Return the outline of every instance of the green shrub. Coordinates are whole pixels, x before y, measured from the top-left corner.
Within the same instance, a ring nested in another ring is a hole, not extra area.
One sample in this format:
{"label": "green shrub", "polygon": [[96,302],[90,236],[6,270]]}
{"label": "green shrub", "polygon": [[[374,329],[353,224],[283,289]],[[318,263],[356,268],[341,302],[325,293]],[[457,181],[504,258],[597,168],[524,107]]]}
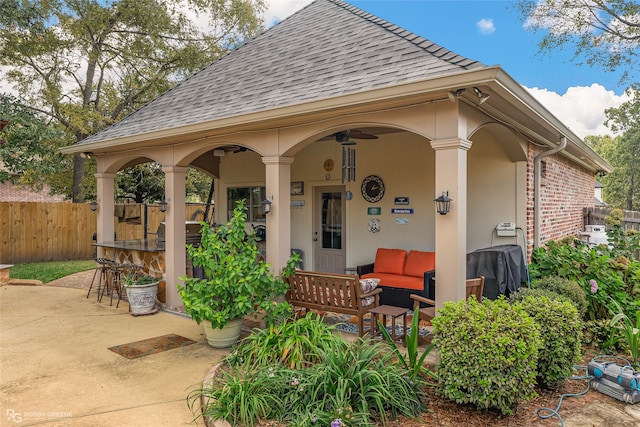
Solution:
{"label": "green shrub", "polygon": [[594,347],[602,351],[609,351],[613,352],[618,351],[623,351],[619,343],[614,344],[608,342],[611,338],[611,334],[612,330],[609,319],[598,319],[596,320],[586,320],[583,324],[583,338],[582,340],[583,344]]}
{"label": "green shrub", "polygon": [[608,308],[612,299],[620,305],[624,313],[630,317],[635,316],[636,310],[640,309],[640,261],[620,254],[629,252],[626,248],[621,252],[616,245],[618,240],[614,239],[614,244],[611,249],[606,245],[591,247],[578,239],[567,238],[560,242],[548,241],[544,248],[534,249],[532,253],[532,261],[530,265],[530,275],[533,280],[549,276],[561,276],[579,284],[585,292],[587,301],[587,313],[586,318],[591,320],[602,319],[610,319],[611,315]]}
{"label": "green shrub", "polygon": [[581,318],[585,317],[587,306],[585,290],[577,283],[564,277],[556,276],[546,276],[537,281],[534,282],[533,287],[535,289],[543,289],[551,291],[564,296],[570,299],[576,307]]}
{"label": "green shrub", "polygon": [[190,407],[195,414],[201,396],[208,398],[203,412],[205,416],[215,419],[225,419],[234,425],[253,426],[264,419],[280,421],[292,426],[305,427],[329,426],[334,419],[341,419],[341,425],[349,427],[372,426],[374,422],[386,425],[388,418],[394,419],[399,414],[415,418],[425,409],[423,389],[424,383],[416,378],[410,379],[406,370],[396,363],[394,354],[386,349],[383,344],[360,340],[350,343],[341,338],[333,342],[332,347],[320,352],[321,362],[303,369],[291,369],[280,364],[272,366],[235,367],[221,379],[189,395]]}
{"label": "green shrub", "polygon": [[510,305],[506,299],[500,297],[497,301],[485,300],[481,303],[472,298],[467,301],[447,302],[439,311],[439,316],[433,319],[433,342],[441,357],[436,366],[436,373],[440,381],[439,393],[458,403],[470,403],[481,409],[497,408],[504,414],[512,413],[512,408],[519,403],[535,396],[534,392],[540,336],[539,325],[518,305]]}
{"label": "green shrub", "polygon": [[563,302],[544,296],[535,297],[531,294],[517,303],[534,319],[540,328],[541,343],[538,352],[538,373],[537,377],[539,385],[553,387],[560,385],[563,381],[571,376],[573,366],[581,360],[581,339],[582,321],[575,306],[569,302]]}
{"label": "green shrub", "polygon": [[287,321],[278,325],[272,325],[268,328],[256,330],[240,342],[228,358],[228,362],[232,365],[238,365],[242,364],[247,368],[253,366],[269,366],[280,364],[293,368],[302,368],[320,361],[319,354],[322,350],[333,347],[336,340],[341,338],[331,332],[336,328],[328,325],[317,315],[310,312],[303,318]]}
{"label": "green shrub", "polygon": [[559,294],[550,290],[538,288],[526,288],[522,287],[517,291],[510,294],[509,300],[512,304],[520,301],[530,296],[532,296],[536,298],[545,297],[559,301],[564,302],[568,302],[574,304],[572,300],[565,296]]}

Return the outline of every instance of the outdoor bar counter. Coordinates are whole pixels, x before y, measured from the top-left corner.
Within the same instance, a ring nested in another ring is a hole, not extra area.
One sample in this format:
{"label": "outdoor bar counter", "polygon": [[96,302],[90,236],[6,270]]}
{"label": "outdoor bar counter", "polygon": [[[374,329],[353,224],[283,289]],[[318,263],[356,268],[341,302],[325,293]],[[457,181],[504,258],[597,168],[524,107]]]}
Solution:
{"label": "outdoor bar counter", "polygon": [[164,279],[165,269],[165,241],[158,241],[155,239],[131,240],[115,241],[95,243],[92,245],[103,248],[103,257],[122,264],[133,264],[142,266],[145,273],[161,280],[158,288],[158,298],[162,303],[166,302],[165,293],[165,283]]}

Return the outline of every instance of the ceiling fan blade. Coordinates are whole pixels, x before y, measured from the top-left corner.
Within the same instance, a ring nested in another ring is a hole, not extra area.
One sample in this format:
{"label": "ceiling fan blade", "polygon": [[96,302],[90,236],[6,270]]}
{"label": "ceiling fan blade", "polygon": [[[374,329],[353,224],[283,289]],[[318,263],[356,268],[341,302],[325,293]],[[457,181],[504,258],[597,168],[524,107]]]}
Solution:
{"label": "ceiling fan blade", "polygon": [[371,134],[363,132],[362,131],[357,129],[355,129],[347,131],[349,137],[357,139],[378,139],[378,136]]}

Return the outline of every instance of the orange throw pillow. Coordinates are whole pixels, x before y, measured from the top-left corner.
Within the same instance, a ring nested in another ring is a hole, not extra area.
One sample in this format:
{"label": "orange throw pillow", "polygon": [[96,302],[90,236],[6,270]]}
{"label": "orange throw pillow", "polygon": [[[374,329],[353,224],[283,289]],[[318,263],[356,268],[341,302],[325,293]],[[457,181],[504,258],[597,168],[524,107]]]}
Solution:
{"label": "orange throw pillow", "polygon": [[426,252],[411,250],[408,255],[404,267],[404,275],[418,277],[423,277],[425,271],[435,270],[435,252]]}
{"label": "orange throw pillow", "polygon": [[401,249],[395,249],[379,248],[377,251],[374,266],[374,273],[386,273],[402,275],[406,257],[406,251]]}

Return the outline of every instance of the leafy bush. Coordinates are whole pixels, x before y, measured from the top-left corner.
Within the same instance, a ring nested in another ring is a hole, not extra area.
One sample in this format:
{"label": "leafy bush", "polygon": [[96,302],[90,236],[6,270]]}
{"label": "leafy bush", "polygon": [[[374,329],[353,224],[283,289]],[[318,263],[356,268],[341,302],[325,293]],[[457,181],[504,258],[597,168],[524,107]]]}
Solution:
{"label": "leafy bush", "polygon": [[510,294],[509,299],[510,303],[515,303],[521,301],[526,298],[530,296],[537,298],[546,297],[559,301],[564,302],[568,302],[573,304],[573,301],[569,298],[547,289],[531,288],[526,288],[522,287],[517,291]]}
{"label": "leafy bush", "polygon": [[548,276],[561,276],[579,284],[585,292],[587,300],[587,319],[610,319],[611,315],[607,307],[610,302],[610,298],[616,301],[628,316],[633,317],[636,310],[640,309],[640,261],[622,256],[614,257],[610,254],[616,251],[603,244],[597,247],[591,247],[576,238],[567,238],[560,242],[548,241],[545,248],[534,249],[530,266],[530,274],[532,279],[540,278]]}
{"label": "leafy bush", "polygon": [[546,289],[569,298],[576,307],[581,318],[585,316],[587,308],[586,295],[584,289],[574,281],[558,276],[547,276],[533,283],[533,287],[537,289]]}
{"label": "leafy bush", "polygon": [[417,417],[424,408],[423,383],[418,379],[411,380],[404,369],[397,364],[393,353],[385,350],[382,343],[372,343],[361,339],[350,344],[341,338],[333,342],[331,347],[320,352],[321,362],[304,369],[290,369],[279,364],[272,366],[237,367],[229,372],[220,380],[190,395],[191,410],[196,409],[200,396],[209,397],[203,414],[214,419],[225,419],[234,425],[254,426],[261,418],[282,421],[289,425],[302,426],[327,426],[339,418],[342,426],[372,426],[374,421],[386,425],[388,414],[392,419],[401,414],[410,417]]}
{"label": "leafy bush", "polygon": [[624,351],[622,344],[619,340],[621,337],[616,334],[617,328],[611,328],[610,319],[599,319],[595,320],[588,320],[583,323],[583,344],[595,347],[602,351],[609,351],[613,352]]}
{"label": "leafy bush", "polygon": [[555,387],[571,376],[573,366],[581,360],[581,337],[582,321],[575,306],[569,302],[562,302],[546,296],[537,296],[530,295],[517,303],[534,319],[540,328],[541,343],[538,352],[538,373],[537,378],[539,384],[548,387]]}
{"label": "leafy bush", "polygon": [[439,311],[440,315],[432,320],[434,337],[433,342],[441,357],[436,367],[436,373],[441,382],[439,391],[442,395],[459,403],[470,403],[481,409],[497,408],[504,414],[512,413],[512,407],[535,396],[534,390],[540,341],[539,327],[520,305],[510,305],[504,297],[494,301],[484,299],[481,304],[471,297],[468,301],[448,302]]}
{"label": "leafy bush", "polygon": [[227,360],[232,365],[243,365],[247,368],[254,366],[269,366],[280,364],[292,368],[302,368],[321,361],[319,355],[322,350],[335,347],[335,342],[341,338],[331,332],[336,328],[328,325],[317,315],[310,312],[303,318],[287,321],[278,325],[272,325],[266,329],[256,330],[240,342]]}

